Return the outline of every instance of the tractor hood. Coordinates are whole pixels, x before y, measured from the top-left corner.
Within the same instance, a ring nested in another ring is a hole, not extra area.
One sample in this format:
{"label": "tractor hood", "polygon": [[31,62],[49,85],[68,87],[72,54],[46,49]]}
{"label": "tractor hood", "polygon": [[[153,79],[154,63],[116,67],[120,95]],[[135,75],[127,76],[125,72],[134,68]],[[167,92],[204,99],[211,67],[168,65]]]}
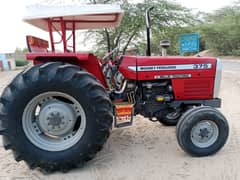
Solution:
{"label": "tractor hood", "polygon": [[170,80],[172,85],[175,97],[176,100],[199,99],[211,99],[217,96],[217,92],[219,91],[219,88],[221,76],[221,69],[220,65],[217,65],[218,60],[216,58],[208,57],[152,57],[124,56],[121,64],[119,70],[123,75],[127,79],[142,81],[147,81]]}
{"label": "tractor hood", "polygon": [[135,56],[124,56],[123,60],[121,64],[120,69],[124,75],[126,77],[130,79],[145,80],[164,79],[168,79],[168,76],[181,75],[188,75],[192,77],[203,78],[207,77],[211,78],[215,77],[216,67],[216,58],[208,57],[166,57],[158,56],[160,57],[154,56],[149,57],[147,56],[143,57]]}
{"label": "tractor hood", "polygon": [[[72,23],[75,22],[75,30],[82,29],[93,29],[113,27],[117,27],[120,23],[123,15],[123,11],[119,5],[96,4],[96,5],[74,5],[62,6],[58,5],[54,6],[38,5],[31,5],[26,8],[26,15],[22,20],[30,24],[43,30],[48,31],[48,23],[47,19],[51,19],[53,20],[56,18],[62,18],[66,25],[66,30],[72,30]],[[56,23],[54,27],[53,31],[58,31],[62,29],[60,23]]]}

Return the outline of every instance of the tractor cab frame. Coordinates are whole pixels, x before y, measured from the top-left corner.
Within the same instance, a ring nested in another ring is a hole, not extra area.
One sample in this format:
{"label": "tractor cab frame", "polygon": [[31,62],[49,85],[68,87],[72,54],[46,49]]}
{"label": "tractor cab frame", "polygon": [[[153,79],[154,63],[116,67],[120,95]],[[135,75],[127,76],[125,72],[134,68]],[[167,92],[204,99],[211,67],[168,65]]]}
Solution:
{"label": "tractor cab frame", "polygon": [[[76,52],[76,30],[91,29],[96,29],[113,27],[117,27],[120,23],[123,15],[123,12],[118,5],[83,5],[81,6],[68,6],[64,7],[58,6],[54,7],[44,6],[30,6],[27,10],[28,15],[24,17],[24,21],[49,33],[51,47],[51,51],[54,52],[56,51],[55,45],[62,43],[63,47],[63,52]],[[60,36],[60,40],[56,41],[54,37],[54,31]],[[67,32],[71,32],[68,36]],[[67,49],[71,47],[71,50]]]}
{"label": "tractor cab frame", "polygon": [[[50,45],[51,51],[48,50],[49,46],[48,41],[32,36],[27,36],[27,42],[28,48],[30,53],[26,53],[26,58],[33,61],[35,65],[36,64],[49,62],[54,61],[60,61],[73,64],[80,66],[86,70],[94,75],[102,84],[106,88],[108,88],[105,78],[99,65],[99,61],[96,56],[90,53],[82,52],[77,52],[76,47],[76,31],[86,29],[94,29],[115,27],[120,24],[123,14],[123,12],[119,6],[115,5],[103,5],[96,5],[68,6],[64,7],[60,6],[53,7],[45,6],[31,6],[27,8],[27,16],[25,16],[23,20],[28,23],[45,31],[49,32]],[[58,52],[56,48],[58,44],[62,45],[63,52]],[[56,40],[57,34],[59,39],[61,40]]]}

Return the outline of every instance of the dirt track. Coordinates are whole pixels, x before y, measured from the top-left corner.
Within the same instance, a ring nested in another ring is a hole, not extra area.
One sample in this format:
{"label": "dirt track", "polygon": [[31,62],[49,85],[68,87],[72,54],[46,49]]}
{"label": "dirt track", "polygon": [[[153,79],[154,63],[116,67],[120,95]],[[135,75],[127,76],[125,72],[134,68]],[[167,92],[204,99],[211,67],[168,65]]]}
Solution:
{"label": "dirt track", "polygon": [[[123,129],[114,129],[110,138],[103,149],[94,160],[90,161],[84,168],[71,171],[66,174],[58,173],[50,175],[45,175],[37,170],[32,171],[22,162],[17,164],[13,159],[11,152],[3,150],[0,146],[0,180],[19,179],[36,180],[41,179],[76,180],[74,179],[93,180],[159,180],[203,180],[236,180],[240,179],[240,97],[240,61],[223,61],[223,78],[220,95],[223,100],[223,106],[221,110],[228,119],[230,127],[230,136],[227,144],[220,152],[213,156],[202,158],[193,158],[183,152],[178,145],[176,140],[174,127],[165,127],[158,123],[153,123],[141,117],[136,117],[134,126]],[[7,84],[17,73],[17,72],[0,72],[0,93]]]}

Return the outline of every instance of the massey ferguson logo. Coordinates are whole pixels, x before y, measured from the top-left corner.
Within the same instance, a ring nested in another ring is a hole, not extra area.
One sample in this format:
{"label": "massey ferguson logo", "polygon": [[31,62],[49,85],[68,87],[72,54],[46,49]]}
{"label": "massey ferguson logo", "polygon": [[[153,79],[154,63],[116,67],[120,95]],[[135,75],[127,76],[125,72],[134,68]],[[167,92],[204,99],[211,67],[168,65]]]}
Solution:
{"label": "massey ferguson logo", "polygon": [[212,64],[210,63],[204,63],[200,64],[191,64],[175,65],[163,65],[147,66],[128,66],[129,69],[135,71],[157,71],[174,70],[186,70],[203,69],[210,69],[212,68]]}
{"label": "massey ferguson logo", "polygon": [[142,66],[138,68],[141,70],[139,71],[156,71],[161,70],[164,69],[162,70],[167,69],[176,69],[176,66],[145,66],[147,67]]}

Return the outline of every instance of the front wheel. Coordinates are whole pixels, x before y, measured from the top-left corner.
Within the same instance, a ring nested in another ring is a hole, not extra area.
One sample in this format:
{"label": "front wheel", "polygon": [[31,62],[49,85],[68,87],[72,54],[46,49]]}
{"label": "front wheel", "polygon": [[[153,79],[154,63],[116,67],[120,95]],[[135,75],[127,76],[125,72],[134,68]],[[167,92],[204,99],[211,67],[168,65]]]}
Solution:
{"label": "front wheel", "polygon": [[188,153],[194,156],[205,156],[214,154],[222,148],[226,142],[228,137],[229,131],[229,127],[227,121],[223,115],[217,110],[211,107],[196,107],[186,112],[180,119],[177,125],[176,133],[178,142],[181,148]]}
{"label": "front wheel", "polygon": [[3,141],[5,149],[12,149],[16,160],[18,161],[23,160],[32,168],[39,167],[47,171],[65,171],[76,167],[93,158],[106,141],[109,135],[113,119],[112,110],[112,105],[105,90],[97,80],[90,74],[73,65],[58,63],[49,63],[35,66],[19,74],[4,91],[0,101],[0,108],[1,132],[3,136]]}

